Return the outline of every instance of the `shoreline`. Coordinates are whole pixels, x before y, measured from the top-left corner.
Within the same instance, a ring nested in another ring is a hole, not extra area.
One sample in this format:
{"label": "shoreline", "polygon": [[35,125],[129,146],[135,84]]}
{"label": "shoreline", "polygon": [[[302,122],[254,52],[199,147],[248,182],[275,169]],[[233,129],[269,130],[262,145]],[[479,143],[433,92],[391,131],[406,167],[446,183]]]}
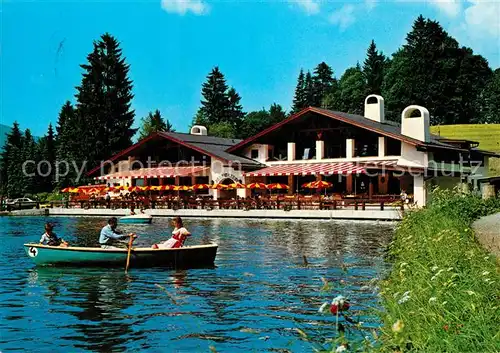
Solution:
{"label": "shoreline", "polygon": [[[248,211],[225,209],[221,210],[187,209],[148,209],[145,213],[155,217],[172,217],[179,216],[187,218],[243,218],[282,219],[345,220],[396,221],[401,219],[401,214],[399,210],[395,209],[387,209],[383,211],[379,209],[353,210],[354,209],[342,210],[292,210],[288,211],[278,210],[246,210]],[[47,208],[45,209],[19,210],[10,212],[8,216],[97,216],[103,217],[112,216],[121,217],[127,215],[129,211],[128,209],[100,209],[60,208]]]}

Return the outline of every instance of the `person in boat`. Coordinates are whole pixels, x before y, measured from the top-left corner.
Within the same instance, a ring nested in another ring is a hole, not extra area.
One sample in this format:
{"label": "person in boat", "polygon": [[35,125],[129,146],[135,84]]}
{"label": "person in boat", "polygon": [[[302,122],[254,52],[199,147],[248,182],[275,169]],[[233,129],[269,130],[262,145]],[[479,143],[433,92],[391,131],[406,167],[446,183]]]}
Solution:
{"label": "person in boat", "polygon": [[191,236],[191,234],[183,225],[182,218],[178,216],[173,219],[173,224],[174,228],[171,238],[163,242],[157,244],[153,244],[152,249],[159,249],[178,248],[183,247],[184,243],[188,236]]}
{"label": "person in boat", "polygon": [[135,207],[133,206],[131,206],[130,213],[129,215],[134,216],[132,215],[136,215],[135,211]]}
{"label": "person in boat", "polygon": [[54,232],[53,231],[54,227],[52,223],[46,223],[44,228],[45,232],[42,236],[40,240],[40,244],[51,246],[58,246],[67,247],[68,243],[62,239],[58,238]]}
{"label": "person in boat", "polygon": [[114,245],[117,245],[119,240],[124,240],[130,236],[134,236],[133,232],[132,234],[125,235],[120,231],[116,229],[118,220],[117,222],[117,217],[113,217],[108,220],[108,224],[102,228],[99,239],[99,243],[102,249],[120,249]]}

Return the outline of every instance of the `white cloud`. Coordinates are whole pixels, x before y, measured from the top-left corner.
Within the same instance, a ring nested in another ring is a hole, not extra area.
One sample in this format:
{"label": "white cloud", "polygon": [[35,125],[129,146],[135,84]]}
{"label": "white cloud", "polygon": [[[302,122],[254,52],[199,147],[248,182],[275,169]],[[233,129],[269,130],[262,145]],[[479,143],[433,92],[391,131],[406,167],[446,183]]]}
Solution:
{"label": "white cloud", "polygon": [[311,15],[320,13],[320,6],[318,1],[314,0],[294,0],[290,2],[296,3],[299,7],[301,7],[307,14]]}
{"label": "white cloud", "polygon": [[201,0],[162,0],[161,5],[162,9],[170,13],[174,13],[184,15],[189,12],[191,12],[196,15],[203,15],[208,13],[210,7],[206,3]]}
{"label": "white cloud", "polygon": [[464,20],[463,24],[467,31],[479,34],[491,36],[500,40],[500,1],[492,1],[472,0],[468,2],[471,4],[464,12]]}
{"label": "white cloud", "polygon": [[450,17],[456,17],[461,13],[462,9],[462,4],[461,0],[427,0],[429,4],[437,8],[445,14]]}
{"label": "white cloud", "polygon": [[333,12],[329,17],[329,21],[333,24],[338,25],[341,31],[345,30],[348,27],[355,22],[356,18],[355,19],[354,13],[355,7],[350,4],[346,4],[338,10]]}

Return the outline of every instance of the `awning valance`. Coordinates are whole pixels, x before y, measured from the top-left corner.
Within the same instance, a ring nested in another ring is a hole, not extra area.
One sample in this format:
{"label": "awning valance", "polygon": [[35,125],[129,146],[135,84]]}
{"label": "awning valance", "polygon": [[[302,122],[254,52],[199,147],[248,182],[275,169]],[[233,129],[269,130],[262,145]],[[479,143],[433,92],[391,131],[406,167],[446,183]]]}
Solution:
{"label": "awning valance", "polygon": [[100,180],[121,179],[130,178],[134,179],[153,178],[170,178],[180,176],[188,176],[201,173],[209,168],[208,167],[194,166],[185,166],[181,167],[169,167],[147,168],[143,168],[135,170],[117,172],[94,178]]}
{"label": "awning valance", "polygon": [[365,174],[367,168],[378,168],[383,169],[396,166],[397,161],[381,161],[379,162],[366,164],[364,163],[342,162],[332,163],[318,163],[290,164],[274,165],[255,171],[245,173],[245,176],[276,176],[299,175],[323,175],[346,174]]}

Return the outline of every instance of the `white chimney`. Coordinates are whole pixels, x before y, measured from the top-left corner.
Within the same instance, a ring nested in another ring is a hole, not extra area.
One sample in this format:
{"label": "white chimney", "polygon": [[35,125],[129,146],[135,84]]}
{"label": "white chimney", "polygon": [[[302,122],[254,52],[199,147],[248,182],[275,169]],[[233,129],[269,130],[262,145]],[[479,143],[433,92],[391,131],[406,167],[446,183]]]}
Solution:
{"label": "white chimney", "polygon": [[199,125],[195,125],[191,128],[190,133],[192,135],[196,135],[207,136],[207,128],[204,126]]}
{"label": "white chimney", "polygon": [[421,106],[415,105],[411,105],[404,109],[402,113],[401,129],[401,133],[406,136],[419,140],[423,142],[430,142],[430,122],[429,113],[427,109]]}
{"label": "white chimney", "polygon": [[369,119],[375,121],[382,123],[385,121],[384,104],[384,98],[378,95],[373,94],[366,97],[365,101],[364,116]]}

